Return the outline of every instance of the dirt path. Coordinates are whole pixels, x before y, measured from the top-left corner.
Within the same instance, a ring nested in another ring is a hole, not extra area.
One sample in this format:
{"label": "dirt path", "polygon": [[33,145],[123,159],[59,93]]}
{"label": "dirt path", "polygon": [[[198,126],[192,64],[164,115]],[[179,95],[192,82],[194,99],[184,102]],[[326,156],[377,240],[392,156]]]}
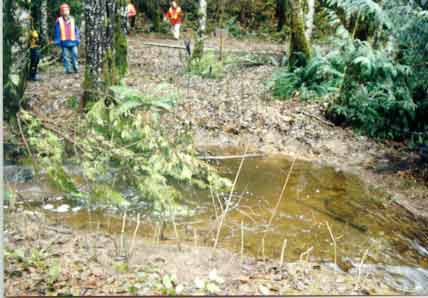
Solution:
{"label": "dirt path", "polygon": [[[427,165],[420,162],[417,155],[401,148],[399,144],[383,144],[358,135],[349,129],[330,126],[323,117],[323,112],[326,107],[326,103],[301,102],[297,100],[282,102],[273,99],[265,84],[270,78],[276,67],[269,65],[245,67],[227,73],[223,79],[218,80],[206,79],[196,76],[190,76],[184,72],[185,54],[184,50],[146,46],[144,42],[150,42],[182,45],[181,42],[162,39],[149,35],[134,35],[129,38],[129,74],[126,80],[127,84],[143,91],[164,82],[182,94],[182,98],[173,117],[164,120],[165,124],[178,129],[184,125],[191,125],[197,147],[203,151],[214,147],[237,152],[244,148],[244,144],[248,142],[252,151],[283,154],[317,162],[333,165],[339,169],[356,173],[373,186],[390,194],[390,201],[404,206],[417,216],[428,218],[428,187],[414,177],[428,176]],[[30,83],[26,91],[26,97],[30,98],[28,105],[52,120],[62,123],[72,120],[76,115],[70,107],[70,96],[80,97],[82,93],[81,86],[83,74],[66,76],[59,64],[42,73],[46,79],[42,82]],[[226,48],[245,49],[252,51],[281,51],[283,45],[226,40]],[[216,46],[217,40],[208,40],[207,44],[212,47]]]}

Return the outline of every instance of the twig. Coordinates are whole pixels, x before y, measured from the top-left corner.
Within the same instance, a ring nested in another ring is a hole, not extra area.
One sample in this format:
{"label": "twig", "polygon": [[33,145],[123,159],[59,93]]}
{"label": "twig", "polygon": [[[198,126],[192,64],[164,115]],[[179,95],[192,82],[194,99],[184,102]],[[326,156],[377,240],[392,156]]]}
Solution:
{"label": "twig", "polygon": [[309,257],[309,253],[313,250],[313,246],[310,247],[310,248],[301,254],[299,260],[300,258],[300,263],[303,259],[303,256],[307,255],[305,256],[307,256],[306,261],[307,262]]}
{"label": "twig", "polygon": [[32,161],[33,166],[37,174],[39,173],[39,169],[37,164],[36,164],[34,156],[30,148],[26,138],[23,132],[21,122],[19,115],[17,115],[17,120],[19,131],[21,135],[22,140],[30,157]]}
{"label": "twig", "polygon": [[240,258],[240,262],[242,265],[243,261],[244,245],[244,222],[242,219],[241,224],[241,243]]}
{"label": "twig", "polygon": [[355,290],[357,290],[357,289],[360,285],[361,278],[361,274],[362,266],[368,254],[369,250],[369,248],[367,248],[362,258],[358,268],[358,278],[355,286]]}
{"label": "twig", "polygon": [[238,179],[243,165],[245,158],[246,153],[247,155],[248,147],[248,142],[245,149],[244,157],[242,157],[237,173],[230,192],[229,195],[228,201],[224,210],[221,216],[220,222],[217,231],[214,246],[214,251],[217,247],[217,246],[221,231],[223,223],[229,209],[231,199]]}
{"label": "twig", "polygon": [[136,238],[140,224],[140,215],[138,212],[137,217],[137,222],[136,227],[134,231],[132,240],[129,252],[131,252],[128,254],[132,255],[136,239]]}
{"label": "twig", "polygon": [[326,221],[326,224],[332,240],[334,245],[334,257],[335,269],[335,273],[337,270],[337,249],[336,240],[329,225],[328,221]]}
{"label": "twig", "polygon": [[254,157],[260,157],[265,156],[265,154],[261,154],[253,153],[252,154],[238,155],[220,156],[199,156],[198,158],[202,160],[223,160],[234,159],[238,159]]}
{"label": "twig", "polygon": [[182,251],[181,246],[181,244],[177,228],[175,220],[175,217],[173,217],[173,225],[174,231],[176,238],[178,250],[181,252]]}
{"label": "twig", "polygon": [[211,196],[214,209],[216,220],[218,219],[217,207],[215,201],[214,194],[213,192],[211,182],[209,185],[210,190],[210,194]]}
{"label": "twig", "polygon": [[311,117],[326,125],[331,127],[335,127],[335,125],[334,124],[323,119],[317,116],[312,114],[305,111],[301,111],[300,113],[309,117]]}
{"label": "twig", "polygon": [[280,268],[282,268],[285,254],[285,250],[287,246],[287,239],[284,239],[281,251],[280,264]]}
{"label": "twig", "polygon": [[198,238],[197,234],[197,231],[194,227],[193,229],[194,242],[194,246],[196,249],[197,245],[197,236]]}
{"label": "twig", "polygon": [[262,241],[262,258],[264,262],[266,260],[265,255],[265,239],[263,236]]}
{"label": "twig", "polygon": [[120,239],[120,250],[122,254],[124,247],[124,235],[125,231],[126,219],[127,216],[126,211],[125,211],[123,216],[121,232]]}
{"label": "twig", "polygon": [[268,227],[271,225],[274,218],[276,214],[283,197],[290,177],[296,161],[297,159],[297,157],[295,157],[291,165],[289,170],[285,181],[281,192],[279,198],[273,211],[270,218],[268,223]]}

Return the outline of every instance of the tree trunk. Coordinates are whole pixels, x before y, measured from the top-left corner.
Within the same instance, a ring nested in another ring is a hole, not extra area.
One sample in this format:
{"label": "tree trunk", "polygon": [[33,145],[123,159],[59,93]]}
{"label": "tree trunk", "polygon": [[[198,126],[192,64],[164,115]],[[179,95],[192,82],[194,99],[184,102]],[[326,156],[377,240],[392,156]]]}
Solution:
{"label": "tree trunk", "polygon": [[116,0],[117,5],[116,9],[115,18],[114,47],[115,51],[115,61],[117,69],[117,80],[122,79],[126,74],[128,69],[127,52],[128,44],[126,35],[127,33],[127,0]]}
{"label": "tree trunk", "polygon": [[306,33],[306,37],[310,42],[311,38],[313,29],[314,18],[315,12],[315,0],[307,0],[308,9],[308,13],[306,15],[305,20],[306,26],[306,30],[305,35]]}
{"label": "tree trunk", "polygon": [[199,5],[198,16],[199,20],[198,24],[198,28],[196,36],[195,47],[193,52],[192,59],[198,59],[202,58],[204,49],[204,41],[206,29],[207,15],[207,1],[205,0],[199,0]]}
{"label": "tree trunk", "polygon": [[40,15],[40,40],[42,45],[44,46],[48,44],[48,15],[47,0],[41,0]]}
{"label": "tree trunk", "polygon": [[291,8],[291,27],[289,55],[289,67],[291,68],[305,66],[307,62],[311,57],[311,49],[310,44],[305,35],[304,26],[304,21],[302,9],[300,0],[289,0]]}
{"label": "tree trunk", "polygon": [[93,101],[106,96],[106,92],[108,87],[118,83],[127,70],[127,43],[124,31],[126,28],[126,24],[123,19],[126,11],[124,13],[124,0],[117,1],[113,0],[87,0],[85,3],[85,33],[86,55],[86,63],[84,83],[84,94],[81,104],[82,109],[87,101]]}
{"label": "tree trunk", "polygon": [[284,27],[286,18],[285,16],[286,6],[286,1],[288,0],[277,0],[276,3],[276,7],[277,25],[277,32],[278,32],[282,31],[283,27]]}

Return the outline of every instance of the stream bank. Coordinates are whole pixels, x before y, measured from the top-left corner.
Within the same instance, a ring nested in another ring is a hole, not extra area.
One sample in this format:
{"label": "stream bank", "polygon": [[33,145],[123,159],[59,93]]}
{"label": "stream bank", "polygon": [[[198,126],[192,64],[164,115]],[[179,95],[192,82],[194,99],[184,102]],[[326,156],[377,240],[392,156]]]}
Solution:
{"label": "stream bank", "polygon": [[392,294],[397,292],[388,287],[374,271],[358,277],[358,273],[352,275],[337,271],[330,264],[320,264],[301,261],[293,263],[285,262],[281,268],[277,261],[265,261],[247,257],[241,261],[241,257],[224,250],[217,250],[214,255],[212,248],[202,247],[195,247],[190,243],[184,243],[180,252],[175,245],[154,245],[147,239],[138,239],[135,243],[136,248],[131,258],[127,260],[118,254],[117,245],[121,236],[113,236],[100,232],[95,233],[79,232],[66,226],[48,221],[41,212],[18,210],[14,213],[6,212],[5,240],[7,252],[13,254],[6,257],[5,271],[7,278],[5,282],[5,291],[7,295],[90,295],[162,295],[167,294],[200,295],[209,293],[220,295],[246,295],[317,294]]}
{"label": "stream bank", "polygon": [[[241,68],[226,74],[224,78],[216,80],[187,75],[184,71],[184,53],[174,49],[161,49],[143,46],[147,37],[143,35],[130,36],[130,73],[126,80],[128,85],[144,91],[164,82],[184,95],[175,112],[164,117],[163,124],[179,131],[184,127],[190,127],[201,155],[224,154],[242,154],[246,143],[250,143],[250,151],[270,154],[277,153],[306,160],[319,165],[332,165],[336,172],[351,172],[362,178],[366,184],[378,191],[390,194],[384,202],[386,211],[399,208],[397,214],[406,214],[405,218],[417,218],[418,228],[411,227],[416,233],[423,229],[428,210],[426,197],[427,189],[423,182],[414,179],[414,166],[419,164],[418,156],[410,155],[406,151],[359,136],[350,130],[331,126],[323,120],[324,103],[306,103],[296,100],[281,102],[272,99],[264,83],[276,68],[272,65]],[[28,221],[34,222],[34,231],[25,232],[26,224],[15,220],[13,214],[8,219],[12,225],[9,229],[13,235],[7,239],[11,249],[17,248],[17,243],[27,248],[25,256],[31,257],[33,247],[42,248],[58,237],[60,241],[51,245],[61,264],[67,264],[66,256],[72,246],[81,247],[74,252],[74,263],[81,264],[76,269],[80,280],[91,280],[86,294],[127,293],[136,284],[155,284],[147,289],[137,289],[143,293],[161,293],[165,290],[162,284],[171,284],[163,278],[175,272],[179,273],[188,260],[176,265],[173,260],[180,259],[175,246],[150,246],[143,250],[148,241],[138,245],[143,255],[158,256],[165,259],[162,254],[172,257],[158,266],[172,271],[151,275],[136,265],[128,273],[121,261],[112,261],[116,249],[110,235],[78,230],[60,221],[46,220],[43,215],[30,213]],[[253,294],[300,293],[324,294],[328,293],[351,294],[407,292],[389,289],[382,278],[368,270],[366,284],[355,290],[356,280],[355,272],[337,273],[339,281],[333,279],[334,271],[326,264],[306,262],[286,264],[288,280],[282,272],[278,278],[277,261],[262,262],[249,258],[248,271],[243,270],[237,261],[240,257],[226,251],[226,257],[210,264],[193,263],[195,268],[199,266],[205,274],[215,268],[223,278],[237,283],[220,287],[219,293]],[[61,65],[54,65],[45,71],[45,81],[30,83],[26,91],[27,107],[64,127],[79,117],[72,107],[70,98],[78,99],[81,94],[81,77],[63,75]],[[12,291],[19,288],[18,283],[24,280],[34,282],[41,289],[47,289],[45,266],[37,267],[37,259],[19,273],[9,272],[8,288]],[[93,250],[90,243],[102,243],[95,249],[106,249],[105,263],[93,274],[88,272],[99,265],[91,259]],[[194,288],[195,281],[178,275],[179,283],[183,283],[183,293],[200,293],[204,290]],[[74,277],[70,272],[71,280],[65,274],[60,291],[79,293],[85,289],[67,287]],[[183,259],[191,259],[197,252],[206,257],[210,249],[195,248],[184,252]],[[65,228],[60,231],[45,233],[43,229],[53,225]],[[231,263],[230,275],[220,267]],[[119,276],[117,283],[108,279],[110,275]],[[40,239],[27,235],[41,235],[42,243],[35,245]],[[126,279],[134,280],[133,285],[125,284]],[[140,271],[144,273],[141,282],[137,277]],[[142,257],[140,265],[151,261]],[[113,288],[102,288],[111,281]],[[406,206],[410,214],[398,205]],[[402,246],[404,253],[408,250],[408,246]],[[284,178],[279,174],[275,174],[276,179]],[[98,293],[95,288],[102,289],[103,293]],[[39,278],[30,279],[33,273]],[[64,229],[67,236],[62,240]],[[21,288],[26,294],[29,289]],[[202,279],[208,276],[201,273]],[[19,210],[18,214],[26,212]],[[426,241],[421,247],[426,247]]]}

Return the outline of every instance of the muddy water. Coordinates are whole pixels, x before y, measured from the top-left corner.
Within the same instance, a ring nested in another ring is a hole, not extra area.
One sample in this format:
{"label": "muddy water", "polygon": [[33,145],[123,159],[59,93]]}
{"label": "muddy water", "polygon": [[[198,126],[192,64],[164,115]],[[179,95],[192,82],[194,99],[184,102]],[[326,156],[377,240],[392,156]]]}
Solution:
{"label": "muddy water", "polygon": [[[245,161],[237,185],[222,231],[219,246],[233,250],[239,253],[243,244],[245,254],[279,258],[285,239],[287,244],[284,253],[286,262],[303,259],[334,264],[335,246],[336,242],[336,262],[341,269],[356,274],[359,268],[364,271],[377,271],[384,275],[385,281],[393,287],[404,292],[428,293],[428,230],[426,226],[414,220],[412,216],[393,204],[385,204],[385,196],[368,188],[357,176],[316,164],[297,160],[284,195],[271,225],[267,225],[282,188],[291,164],[290,160],[279,156],[272,156],[268,158],[250,158]],[[227,194],[214,194],[189,188],[183,188],[184,203],[195,213],[193,215],[180,217],[177,223],[181,240],[195,241],[200,245],[212,246],[216,228],[215,219],[221,209],[220,204],[225,208]],[[55,221],[67,223],[77,228],[94,230],[99,229],[113,233],[119,233],[122,225],[121,218],[106,210],[89,211],[84,209],[72,209],[73,205],[57,196],[58,200],[52,202],[49,210],[41,209]],[[221,173],[233,180],[241,160],[225,160],[216,165]],[[139,232],[142,237],[153,238],[155,228],[148,215],[143,223]],[[23,194],[32,192],[36,186],[26,183],[17,186]],[[175,235],[171,227],[166,227],[165,236],[173,243]],[[64,209],[63,213],[55,212],[56,208],[66,203],[71,205],[70,210]],[[128,221],[127,231],[132,234],[134,223]],[[364,263],[360,268],[360,260],[365,255]]]}

